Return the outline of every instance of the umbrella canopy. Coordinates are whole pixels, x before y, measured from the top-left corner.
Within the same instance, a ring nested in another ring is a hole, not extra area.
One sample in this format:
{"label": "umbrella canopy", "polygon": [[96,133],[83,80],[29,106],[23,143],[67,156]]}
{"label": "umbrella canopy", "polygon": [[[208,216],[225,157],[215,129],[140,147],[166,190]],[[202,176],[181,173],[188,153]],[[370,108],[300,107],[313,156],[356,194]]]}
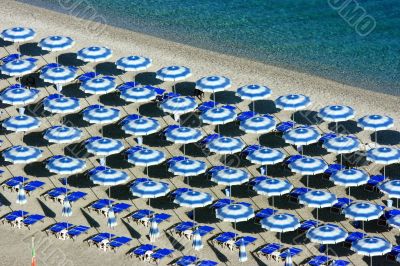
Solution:
{"label": "umbrella canopy", "polygon": [[204,123],[215,125],[224,124],[234,121],[236,119],[237,115],[235,111],[231,109],[222,107],[216,107],[208,110],[201,114],[200,117],[201,121]]}
{"label": "umbrella canopy", "polygon": [[162,68],[156,72],[156,78],[161,80],[164,81],[178,81],[183,80],[191,76],[192,74],[191,70],[189,68],[182,66],[170,66]]}
{"label": "umbrella canopy", "polygon": [[130,187],[130,190],[133,196],[139,197],[142,198],[155,198],[159,197],[164,196],[170,191],[168,183],[150,180],[148,181],[138,182]]}
{"label": "umbrella canopy", "polygon": [[121,152],[124,148],[124,147],[123,143],[119,140],[117,140],[109,138],[100,137],[86,142],[85,146],[88,152],[98,156],[106,156],[114,154]]}
{"label": "umbrella canopy", "polygon": [[46,130],[43,137],[48,141],[52,143],[71,143],[80,139],[81,139],[82,135],[82,130],[81,130],[77,128],[61,126],[55,126]]}
{"label": "umbrella canopy", "polygon": [[159,131],[160,127],[160,124],[156,119],[152,118],[138,118],[140,119],[129,120],[122,125],[122,130],[127,134],[131,134],[136,136],[140,136],[149,135]]}
{"label": "umbrella canopy", "polygon": [[26,105],[32,103],[38,98],[39,90],[33,89],[28,89],[19,84],[14,84],[16,85],[12,85],[5,89],[0,93],[0,101],[5,104],[8,104],[16,106],[17,105]]}
{"label": "umbrella canopy", "polygon": [[252,84],[254,85],[248,85],[238,88],[236,92],[236,95],[240,97],[241,99],[246,100],[252,100],[252,101],[265,99],[269,97],[272,93],[272,90],[266,86],[258,85]]}
{"label": "umbrella canopy", "polygon": [[230,204],[216,210],[216,217],[221,220],[228,222],[239,222],[246,221],[254,217],[254,211],[252,207],[251,206],[247,206],[243,204]]}
{"label": "umbrella canopy", "polygon": [[394,126],[394,119],[388,116],[378,115],[374,114],[376,115],[368,115],[363,117],[359,119],[357,125],[365,130],[377,131],[384,130],[388,129]]}
{"label": "umbrella canopy", "polygon": [[330,207],[334,205],[337,201],[336,195],[325,191],[317,190],[313,190],[299,196],[299,203],[305,205],[309,207],[319,208]]}
{"label": "umbrella canopy", "polygon": [[74,174],[78,173],[82,171],[86,168],[86,163],[84,160],[70,157],[68,156],[54,156],[48,160],[46,166],[46,167],[49,171],[53,173],[66,175],[67,174]]}
{"label": "umbrella canopy", "polygon": [[62,211],[62,216],[64,217],[68,217],[72,216],[72,208],[70,203],[68,199],[64,199]]}
{"label": "umbrella canopy", "polygon": [[139,102],[137,103],[143,102],[147,102],[152,100],[156,98],[157,95],[155,91],[149,88],[145,87],[137,87],[126,83],[118,87],[118,89],[120,92],[120,98],[128,102]]}
{"label": "umbrella canopy", "polygon": [[160,164],[161,162],[165,161],[166,158],[164,153],[160,151],[146,148],[147,149],[142,149],[134,152],[128,155],[128,162],[138,166],[148,166]]}
{"label": "umbrella canopy", "polygon": [[3,156],[4,160],[10,162],[14,164],[24,164],[36,161],[42,156],[42,150],[39,149],[34,147],[24,146],[17,145],[9,148],[4,151],[3,152]]}
{"label": "umbrella canopy", "polygon": [[384,183],[380,184],[379,187],[380,191],[386,194],[390,198],[396,198],[396,199],[400,198],[400,180],[389,180]]}
{"label": "umbrella canopy", "polygon": [[36,59],[32,59],[30,58],[28,59],[16,59],[11,61],[4,64],[0,67],[2,74],[10,76],[14,76],[18,77],[31,73],[37,69]]}
{"label": "umbrella canopy", "polygon": [[0,36],[3,40],[12,42],[17,43],[27,41],[32,39],[35,37],[36,33],[33,29],[24,27],[14,27],[12,28],[6,29],[1,32]]}
{"label": "umbrella canopy", "polygon": [[203,207],[209,205],[213,202],[213,197],[208,193],[197,191],[192,190],[190,191],[184,192],[176,197],[174,201],[174,203],[175,203],[183,207],[187,207],[194,208]]}
{"label": "umbrella canopy", "polygon": [[298,218],[291,214],[284,213],[280,214],[275,214],[267,217],[261,220],[261,227],[270,231],[283,233],[284,232],[294,231],[295,230],[300,227],[300,222]]}
{"label": "umbrella canopy", "polygon": [[294,265],[292,259],[291,253],[289,252],[288,251],[287,257],[286,257],[284,266],[292,266]]}
{"label": "umbrella canopy", "polygon": [[231,80],[223,76],[207,76],[209,77],[204,77],[200,79],[196,82],[195,88],[201,91],[205,92],[209,92],[213,93],[226,90],[227,89],[231,86]]}
{"label": "umbrella canopy", "polygon": [[40,127],[41,121],[37,118],[25,115],[20,115],[16,116],[10,117],[3,121],[2,126],[6,129],[10,131],[19,132],[24,132],[32,130]]}
{"label": "umbrella canopy", "polygon": [[378,148],[374,148],[367,151],[367,155],[366,159],[369,161],[379,164],[384,164],[384,165],[396,163],[400,162],[400,149],[399,149],[392,147],[380,147]]}
{"label": "umbrella canopy", "polygon": [[198,251],[202,249],[203,247],[203,245],[201,237],[199,230],[195,230],[193,235],[193,239],[192,246],[194,250]]}
{"label": "umbrella canopy", "polygon": [[150,242],[155,242],[158,237],[159,237],[160,233],[159,228],[158,230],[158,225],[156,221],[156,219],[151,219],[151,222],[149,234]]}
{"label": "umbrella canopy", "polygon": [[312,144],[318,142],[319,138],[320,138],[320,134],[315,128],[311,127],[299,127],[301,128],[296,128],[288,131],[283,135],[283,139],[284,139],[286,143],[298,146]]}
{"label": "umbrella canopy", "polygon": [[80,89],[84,92],[88,94],[101,95],[106,94],[115,90],[116,86],[115,78],[113,77],[108,76],[105,76],[101,77],[96,77],[83,81],[80,87]]}
{"label": "umbrella canopy", "polygon": [[275,101],[275,106],[280,109],[284,110],[295,111],[303,109],[307,107],[311,104],[311,101],[309,97],[301,94],[288,94],[290,95],[286,95],[278,97]]}
{"label": "umbrella canopy", "polygon": [[285,158],[286,157],[284,153],[277,149],[267,148],[262,148],[248,154],[246,158],[248,160],[252,163],[262,165],[270,165],[282,162]]}
{"label": "umbrella canopy", "polygon": [[44,109],[52,113],[56,113],[63,114],[72,113],[80,109],[80,104],[79,99],[71,97],[65,97],[59,94],[55,94],[44,99],[43,102]]}
{"label": "umbrella canopy", "polygon": [[378,256],[383,255],[391,251],[392,247],[392,246],[389,242],[382,238],[378,237],[366,237],[361,239],[360,239],[353,242],[351,249],[355,252],[361,255],[370,256]]}
{"label": "umbrella canopy", "polygon": [[387,218],[387,223],[391,226],[395,228],[396,228],[400,229],[400,215],[395,215],[393,216],[388,219]]}
{"label": "umbrella canopy", "polygon": [[220,154],[233,154],[239,152],[243,149],[245,145],[240,139],[231,137],[220,137],[208,143],[207,146],[210,151],[210,152],[214,152]]}
{"label": "umbrella canopy", "polygon": [[90,175],[90,180],[95,184],[106,186],[112,186],[122,184],[127,182],[129,178],[129,176],[126,172],[119,170],[107,168],[107,169],[100,171],[95,172],[94,174]]}
{"label": "umbrella canopy", "polygon": [[275,119],[270,117],[264,116],[255,116],[245,120],[240,123],[240,129],[245,132],[247,133],[264,134],[270,132],[275,129],[276,125],[276,123]]}
{"label": "umbrella canopy", "polygon": [[27,199],[25,190],[22,185],[21,183],[19,186],[19,188],[17,196],[16,203],[20,205],[23,205],[27,203]]}
{"label": "umbrella canopy", "polygon": [[362,185],[367,183],[369,179],[369,175],[363,170],[357,169],[343,169],[345,170],[338,171],[330,176],[330,180],[334,182],[335,185],[339,185],[347,187],[357,186]]}
{"label": "umbrella canopy", "polygon": [[105,124],[115,122],[119,119],[120,115],[120,111],[117,109],[113,108],[109,108],[101,106],[94,106],[96,107],[91,107],[87,108],[82,112],[83,114],[83,119],[88,122],[90,123],[97,124]]}
{"label": "umbrella canopy", "polygon": [[248,259],[246,251],[246,247],[244,241],[242,241],[238,240],[240,241],[239,248],[239,261],[242,262],[246,262]]}
{"label": "umbrella canopy", "polygon": [[180,115],[183,114],[190,112],[196,109],[197,105],[197,104],[194,98],[185,96],[181,96],[177,97],[171,98],[163,102],[160,106],[163,111],[168,113]]}
{"label": "umbrella canopy", "polygon": [[321,226],[313,228],[309,230],[308,230],[306,235],[308,239],[312,242],[322,244],[334,244],[342,242],[346,239],[348,235],[346,231],[340,227],[339,226],[329,225],[321,225]]}
{"label": "umbrella canopy", "polygon": [[111,228],[115,227],[116,225],[117,227],[117,220],[115,214],[115,213],[112,207],[110,209],[109,207],[108,213],[107,226]]}
{"label": "umbrella canopy", "polygon": [[226,168],[213,173],[211,177],[211,180],[221,185],[229,185],[229,186],[242,184],[248,181],[250,176],[250,174],[246,171],[241,169],[227,168]]}
{"label": "umbrella canopy", "polygon": [[253,188],[258,194],[269,196],[280,196],[288,193],[293,189],[293,185],[288,181],[283,179],[271,178],[267,178],[263,180],[254,185]]}
{"label": "umbrella canopy", "polygon": [[75,43],[75,42],[72,38],[65,36],[48,36],[50,37],[43,38],[38,44],[39,47],[44,50],[49,51],[60,51],[68,49],[72,47]]}
{"label": "umbrella canopy", "polygon": [[145,70],[151,66],[152,62],[152,60],[148,58],[140,56],[134,55],[132,56],[122,57],[118,59],[115,63],[117,69],[120,69],[124,71],[140,71]]}
{"label": "umbrella canopy", "polygon": [[360,148],[361,143],[360,142],[357,138],[345,136],[340,136],[333,138],[329,139],[323,143],[323,147],[329,152],[333,152],[339,154],[349,153],[354,152],[359,150]]}
{"label": "umbrella canopy", "polygon": [[103,61],[109,59],[112,55],[112,50],[106,47],[100,46],[90,46],[92,47],[87,47],[82,49],[77,52],[77,58],[85,62],[96,62]]}
{"label": "umbrella canopy", "polygon": [[77,76],[77,72],[76,74],[77,69],[76,67],[68,66],[59,66],[55,67],[47,67],[42,69],[41,71],[40,78],[45,82],[51,83],[54,84],[64,84],[73,81]]}
{"label": "umbrella canopy", "polygon": [[353,203],[351,204],[343,210],[345,217],[353,220],[360,221],[366,221],[378,219],[382,214],[383,212],[382,208],[378,205],[367,202],[356,202],[358,203]]}
{"label": "umbrella canopy", "polygon": [[355,113],[353,109],[351,107],[343,105],[331,105],[323,108],[319,110],[318,116],[324,120],[330,122],[337,122],[346,121],[354,117]]}
{"label": "umbrella canopy", "polygon": [[166,139],[171,142],[175,143],[186,144],[193,143],[198,141],[203,137],[202,133],[199,129],[186,127],[180,127],[167,131],[165,134]]}
{"label": "umbrella canopy", "polygon": [[169,171],[178,176],[196,176],[200,174],[205,173],[207,166],[205,162],[199,160],[187,159],[185,160],[177,161],[172,163],[169,167]]}
{"label": "umbrella canopy", "polygon": [[302,174],[303,175],[313,175],[323,173],[328,167],[328,166],[322,159],[309,157],[304,157],[306,158],[301,158],[294,161],[289,164],[289,167],[293,172]]}

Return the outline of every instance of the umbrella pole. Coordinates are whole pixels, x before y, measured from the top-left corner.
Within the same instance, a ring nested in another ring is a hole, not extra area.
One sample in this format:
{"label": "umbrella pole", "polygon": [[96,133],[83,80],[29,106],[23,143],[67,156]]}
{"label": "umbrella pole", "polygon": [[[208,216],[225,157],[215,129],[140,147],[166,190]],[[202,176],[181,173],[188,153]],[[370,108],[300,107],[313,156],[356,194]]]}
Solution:
{"label": "umbrella pole", "polygon": [[338,130],[338,122],[336,122],[336,132],[339,133]]}
{"label": "umbrella pole", "polygon": [[340,164],[342,167],[343,163],[343,154],[340,154]]}
{"label": "umbrella pole", "polygon": [[377,134],[378,134],[376,130],[375,132],[375,146],[376,148],[378,144],[377,143]]}
{"label": "umbrella pole", "polygon": [[316,214],[317,221],[317,227],[319,223],[319,208],[316,209],[317,215]]}
{"label": "umbrella pole", "polygon": [[229,198],[230,200],[232,196],[231,193],[232,195],[231,185],[229,185]]}
{"label": "umbrella pole", "polygon": [[252,108],[253,108],[253,112],[255,112],[255,101],[253,101]]}
{"label": "umbrella pole", "polygon": [[349,187],[349,197],[351,197],[351,187]]}
{"label": "umbrella pole", "polygon": [[309,177],[307,174],[306,179],[306,186],[308,189],[309,185]]}
{"label": "umbrella pole", "polygon": [[272,205],[274,209],[274,198],[276,197],[272,196]]}
{"label": "umbrella pole", "polygon": [[183,151],[185,157],[185,144],[183,144]]}
{"label": "umbrella pole", "polygon": [[193,218],[194,224],[196,222],[195,217],[195,208],[193,208]]}

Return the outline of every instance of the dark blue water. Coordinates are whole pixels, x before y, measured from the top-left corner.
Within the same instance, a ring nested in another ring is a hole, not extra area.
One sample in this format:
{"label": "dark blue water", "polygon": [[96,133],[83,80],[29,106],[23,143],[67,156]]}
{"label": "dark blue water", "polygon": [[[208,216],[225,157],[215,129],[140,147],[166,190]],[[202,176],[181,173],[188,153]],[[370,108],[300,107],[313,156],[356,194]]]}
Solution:
{"label": "dark blue water", "polygon": [[[112,25],[126,28],[190,45],[248,58],[267,63],[313,74],[368,89],[400,96],[400,0],[360,0],[356,2],[352,0],[259,0],[188,0],[184,1],[172,0],[29,0],[21,1],[38,5],[68,14],[105,22]],[[94,9],[84,9],[89,6]]]}

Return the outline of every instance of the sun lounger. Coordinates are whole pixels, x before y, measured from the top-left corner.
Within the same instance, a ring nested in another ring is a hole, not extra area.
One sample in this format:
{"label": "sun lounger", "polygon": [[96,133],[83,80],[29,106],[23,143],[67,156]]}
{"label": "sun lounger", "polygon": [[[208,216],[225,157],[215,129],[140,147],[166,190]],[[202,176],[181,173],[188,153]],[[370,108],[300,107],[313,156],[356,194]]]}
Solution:
{"label": "sun lounger", "polygon": [[33,192],[38,189],[42,189],[45,184],[45,182],[37,180],[33,180],[35,181],[31,181],[24,185],[25,192],[29,195]]}
{"label": "sun lounger", "polygon": [[46,232],[47,234],[51,233],[56,235],[62,233],[64,231],[66,231],[71,228],[75,226],[74,225],[66,222],[58,222],[47,229]]}
{"label": "sun lounger", "polygon": [[223,232],[213,239],[212,241],[214,244],[218,244],[222,246],[225,246],[228,241],[233,240],[238,236],[236,233],[230,232]]}
{"label": "sun lounger", "polygon": [[396,209],[392,209],[392,210],[385,211],[377,221],[377,224],[381,226],[387,226],[387,220],[394,216],[399,215],[400,215],[400,210]]}
{"label": "sun lounger", "polygon": [[304,157],[305,156],[299,155],[292,155],[288,157],[284,160],[284,163],[288,165],[289,164],[295,161]]}
{"label": "sun lounger", "polygon": [[244,121],[255,116],[256,114],[257,116],[257,113],[252,111],[245,111],[241,112],[237,117],[236,120],[240,122],[243,121]]}
{"label": "sun lounger", "polygon": [[10,222],[14,222],[19,219],[21,219],[21,220],[29,214],[30,213],[22,210],[17,210],[8,214],[3,217],[2,217],[1,221],[4,223],[5,221]]}
{"label": "sun lounger", "polygon": [[320,255],[319,256],[315,256],[311,258],[310,259],[305,265],[316,266],[320,266],[327,265],[330,260],[330,258],[326,256]]}
{"label": "sun lounger", "polygon": [[168,126],[164,128],[161,132],[161,135],[164,135],[169,132],[175,129],[180,128],[180,126],[178,125],[168,125]]}
{"label": "sun lounger", "polygon": [[327,169],[324,172],[325,176],[329,177],[339,171],[345,168],[346,167],[340,164],[329,164]]}
{"label": "sun lounger", "polygon": [[214,266],[218,265],[218,263],[214,261],[210,260],[203,260],[199,262],[195,265],[198,266]]}
{"label": "sun lounger", "polygon": [[165,93],[156,97],[156,100],[160,103],[172,98],[182,96],[178,93],[170,92],[165,92]]}
{"label": "sun lounger", "polygon": [[200,144],[200,146],[204,148],[206,145],[207,144],[216,139],[221,137],[222,135],[216,133],[208,135],[199,141],[198,144]]}
{"label": "sun lounger", "polygon": [[122,119],[121,120],[119,123],[119,125],[123,125],[127,123],[128,122],[136,120],[142,118],[143,116],[136,114],[131,114],[129,115],[128,115]]}
{"label": "sun lounger", "polygon": [[113,201],[115,200],[107,199],[100,199],[96,201],[86,208],[90,211],[94,210],[95,211],[99,212],[103,209],[108,207],[115,202]]}
{"label": "sun lounger", "polygon": [[387,260],[392,261],[396,261],[397,258],[400,253],[400,245],[399,245],[392,247],[392,249],[386,256]]}
{"label": "sun lounger", "polygon": [[193,227],[193,230],[188,229],[186,234],[184,230],[183,234],[189,239],[192,239],[193,235],[194,237],[195,232],[197,232],[199,233],[201,237],[203,237],[211,232],[215,230],[216,229],[210,226],[204,225],[202,226],[200,226],[195,229]]}
{"label": "sun lounger", "polygon": [[208,101],[201,103],[197,108],[197,110],[203,113],[204,112],[208,110],[218,106],[219,104],[219,103],[212,101]]}
{"label": "sun lounger", "polygon": [[128,221],[131,220],[135,221],[137,223],[142,223],[149,220],[151,215],[154,214],[154,211],[146,209],[143,209],[139,210],[130,215],[127,219]]}
{"label": "sun lounger", "polygon": [[191,221],[184,221],[179,223],[174,227],[170,230],[173,232],[179,234],[177,235],[182,235],[188,232],[188,231],[193,229],[196,225],[197,224]]}
{"label": "sun lounger", "polygon": [[351,232],[353,233],[349,233],[347,237],[343,243],[343,246],[347,248],[350,248],[352,244],[352,243],[365,237],[366,235],[365,233],[359,232]]}
{"label": "sun lounger", "polygon": [[162,248],[157,250],[153,253],[150,255],[152,260],[158,264],[160,261],[166,257],[172,257],[174,250],[170,249]]}
{"label": "sun lounger", "polygon": [[277,210],[270,208],[264,208],[266,209],[262,209],[257,212],[255,216],[255,221],[257,222],[261,222],[259,221],[270,216],[276,213],[277,211]]}
{"label": "sun lounger", "polygon": [[342,198],[337,198],[338,202],[331,207],[331,212],[341,214],[343,209],[350,205],[353,201],[352,199],[344,197],[340,197]]}
{"label": "sun lounger", "polygon": [[287,256],[288,256],[289,252],[292,258],[293,257],[301,253],[302,251],[302,249],[294,247],[291,247],[281,252],[278,258],[278,261],[285,261]]}
{"label": "sun lounger", "polygon": [[110,169],[109,167],[103,166],[98,166],[96,167],[91,169],[87,171],[87,175],[90,176],[96,174],[98,172]]}
{"label": "sun lounger", "polygon": [[144,87],[152,90],[158,95],[162,95],[165,91],[166,90],[158,87],[157,87],[149,85],[145,85]]}
{"label": "sun lounger", "polygon": [[169,196],[170,200],[174,200],[175,198],[183,193],[188,192],[193,190],[189,188],[178,188],[173,191],[169,193],[168,198]]}
{"label": "sun lounger", "polygon": [[300,196],[310,191],[311,191],[311,189],[304,187],[294,188],[288,195],[289,196],[289,200],[293,202],[298,203],[298,200],[299,196]]}
{"label": "sun lounger", "polygon": [[222,170],[227,169],[227,167],[225,166],[215,166],[211,167],[211,168],[207,170],[207,175],[210,177],[215,173]]}
{"label": "sun lounger", "polygon": [[304,232],[309,230],[309,229],[317,227],[318,223],[318,221],[314,220],[306,220],[302,222],[300,226],[297,230],[300,232]]}
{"label": "sun lounger", "polygon": [[220,199],[214,202],[210,207],[211,208],[218,209],[230,204],[234,202],[235,201],[227,198],[223,198],[221,199]]}
{"label": "sun lounger", "polygon": [[171,265],[180,266],[187,266],[196,265],[194,264],[198,261],[198,257],[194,256],[190,256],[188,255],[180,258],[174,263]]}
{"label": "sun lounger", "polygon": [[283,247],[283,245],[279,243],[271,243],[261,248],[258,252],[257,250],[257,255],[260,257],[265,257],[268,259],[279,256],[280,252],[280,251]]}
{"label": "sun lounger", "polygon": [[22,176],[17,176],[7,180],[6,182],[2,184],[3,189],[7,188],[11,190],[15,190],[18,189],[19,185],[24,182],[26,182],[30,179]]}
{"label": "sun lounger", "polygon": [[290,130],[294,128],[296,124],[295,122],[291,121],[286,121],[279,123],[276,127],[276,132],[281,133],[285,133],[285,132]]}
{"label": "sun lounger", "polygon": [[58,198],[64,197],[66,193],[67,193],[71,190],[70,189],[63,187],[57,187],[49,191],[45,194],[43,196],[45,199],[50,198],[54,200]]}
{"label": "sun lounger", "polygon": [[96,244],[98,246],[105,242],[103,241],[110,240],[115,237],[115,235],[110,233],[100,233],[87,240],[89,246],[93,245],[91,244]]}
{"label": "sun lounger", "polygon": [[236,240],[236,242],[234,242],[235,247],[238,248],[242,245],[247,246],[251,244],[254,244],[257,239],[257,238],[250,236],[246,236],[242,237]]}
{"label": "sun lounger", "polygon": [[242,202],[237,202],[234,204],[239,204],[243,205],[247,207],[251,207],[252,205],[252,204],[247,202],[241,201]]}
{"label": "sun lounger", "polygon": [[329,264],[329,266],[346,266],[350,264],[350,262],[345,260],[332,260]]}
{"label": "sun lounger", "polygon": [[32,226],[38,222],[43,222],[43,220],[45,217],[44,215],[35,214],[29,215],[21,222],[29,229],[32,227],[30,226]]}
{"label": "sun lounger", "polygon": [[247,184],[249,188],[251,188],[256,185],[260,182],[267,179],[267,177],[265,176],[259,176],[255,177],[250,180],[249,181]]}
{"label": "sun lounger", "polygon": [[132,250],[129,254],[131,257],[135,256],[143,260],[146,256],[147,254],[151,254],[157,247],[154,245],[148,244],[144,244]]}
{"label": "sun lounger", "polygon": [[97,76],[97,75],[99,75],[94,72],[87,72],[83,74],[78,77],[78,80],[82,82],[86,81],[93,78]]}
{"label": "sun lounger", "polygon": [[115,237],[112,241],[111,240],[108,244],[110,248],[116,252],[116,250],[122,246],[130,244],[128,243],[132,241],[132,238],[124,237],[125,236]]}
{"label": "sun lounger", "polygon": [[386,177],[382,175],[372,175],[365,186],[365,189],[368,191],[378,191],[378,188],[377,188],[379,184],[386,180]]}
{"label": "sun lounger", "polygon": [[87,226],[80,225],[75,227],[74,227],[68,230],[67,232],[67,236],[72,239],[74,240],[79,236],[84,233],[88,234],[87,233],[87,231],[91,228]]}
{"label": "sun lounger", "polygon": [[338,136],[336,134],[332,132],[327,132],[329,133],[325,133],[319,138],[318,142],[322,144],[328,140],[334,138]]}
{"label": "sun lounger", "polygon": [[184,156],[177,156],[173,157],[167,160],[167,167],[170,167],[175,163],[179,161],[187,160],[188,158]]}
{"label": "sun lounger", "polygon": [[250,145],[244,148],[240,153],[240,157],[242,158],[246,158],[246,156],[253,152],[262,148],[262,146],[260,145],[253,144],[255,145]]}
{"label": "sun lounger", "polygon": [[158,213],[154,215],[151,219],[155,220],[156,223],[159,224],[163,222],[163,221],[167,221],[171,216],[170,214],[164,213]]}
{"label": "sun lounger", "polygon": [[79,191],[75,191],[71,193],[65,198],[71,203],[75,202],[81,199],[85,199],[85,198],[87,194],[86,192]]}
{"label": "sun lounger", "polygon": [[123,91],[132,87],[136,87],[140,85],[138,82],[133,81],[129,81],[127,82],[126,82],[117,87],[118,92],[119,91]]}
{"label": "sun lounger", "polygon": [[125,203],[117,203],[113,205],[112,208],[115,214],[117,214],[121,213],[125,211],[129,211],[129,210],[132,206],[132,205]]}

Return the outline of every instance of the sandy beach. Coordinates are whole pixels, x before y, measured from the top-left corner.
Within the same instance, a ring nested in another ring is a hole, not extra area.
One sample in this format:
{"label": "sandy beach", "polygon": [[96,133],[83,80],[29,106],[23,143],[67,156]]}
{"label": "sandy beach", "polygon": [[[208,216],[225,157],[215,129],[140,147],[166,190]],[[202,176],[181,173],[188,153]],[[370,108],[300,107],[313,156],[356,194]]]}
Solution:
{"label": "sandy beach", "polygon": [[[379,134],[379,144],[400,146],[400,97],[369,91],[313,76],[188,46],[121,29],[99,24],[13,1],[5,0],[0,3],[1,27],[24,26],[34,28],[37,32],[35,39],[22,45],[21,52],[39,58],[39,66],[55,61],[54,53],[43,54],[36,44],[41,38],[56,34],[69,36],[77,41],[73,49],[60,53],[59,64],[78,65],[80,74],[92,69],[93,64],[85,65],[75,59],[75,52],[84,47],[92,45],[103,45],[113,49],[113,58],[108,62],[113,62],[119,57],[134,54],[146,56],[153,60],[153,65],[147,72],[137,75],[137,81],[171,90],[171,83],[162,83],[155,78],[155,71],[162,67],[170,65],[184,65],[191,68],[193,75],[186,81],[177,85],[178,92],[188,95],[192,94],[195,80],[208,75],[224,75],[232,80],[233,85],[231,90],[217,95],[217,101],[229,104],[235,104],[240,111],[249,110],[249,102],[242,101],[233,93],[236,88],[249,84],[265,84],[274,91],[270,100],[257,103],[256,110],[261,113],[273,113],[279,121],[289,120],[289,113],[276,111],[271,101],[282,95],[290,93],[302,93],[310,96],[313,102],[309,110],[316,111],[327,104],[343,104],[352,106],[356,112],[356,118],[373,113],[388,115],[395,119],[395,127]],[[108,197],[106,188],[94,185],[80,175],[70,177],[70,185],[73,190],[82,190],[88,193],[86,199],[73,204],[74,215],[68,218],[68,222],[91,226],[89,233],[74,240],[60,240],[46,234],[43,230],[56,222],[66,220],[61,215],[61,204],[49,200],[45,201],[40,195],[54,187],[60,186],[59,176],[49,174],[40,163],[33,163],[23,167],[6,163],[1,157],[2,182],[13,176],[22,175],[47,182],[45,188],[28,198],[28,203],[22,207],[14,203],[17,193],[0,189],[0,217],[19,208],[48,216],[43,224],[38,224],[30,230],[11,228],[8,224],[0,225],[0,265],[27,265],[31,258],[31,236],[35,234],[38,265],[149,265],[126,256],[130,249],[149,242],[147,235],[149,229],[121,218],[138,209],[146,208],[146,200],[131,197],[127,186],[120,186],[112,189],[112,196],[115,200],[133,205],[130,211],[118,217],[118,226],[111,230],[107,228],[106,219],[103,215],[88,211],[85,207],[97,199]],[[170,221],[161,223],[162,235],[155,244],[159,247],[176,249],[173,257],[162,261],[161,265],[169,264],[184,255],[195,255],[202,259],[212,259],[224,265],[239,265],[238,252],[225,249],[209,243],[209,238],[221,232],[234,230],[232,224],[215,220],[214,211],[206,207],[195,213],[199,223],[212,225],[216,230],[204,239],[205,249],[195,253],[191,247],[191,241],[171,233],[169,229],[178,222],[188,220],[187,208],[178,207],[164,198],[153,200],[151,208],[172,214]],[[58,125],[60,116],[43,115],[41,128],[26,134],[1,132],[0,139],[4,141],[0,151],[22,142],[43,149],[43,160],[53,155],[62,154],[71,147],[60,144],[48,144],[42,140],[41,133],[50,126]],[[251,221],[238,224],[239,235],[251,235],[257,237],[256,243],[248,248],[249,265],[284,265],[273,261],[258,258],[254,253],[259,247],[278,240],[278,234],[261,229],[260,225]],[[129,246],[115,252],[104,252],[94,247],[88,247],[85,240],[96,233],[109,232],[134,238]],[[285,233],[281,242],[302,248],[303,252],[293,260],[298,264],[304,263],[305,259],[319,254],[317,245],[305,240],[296,233]],[[253,204],[256,210],[270,206],[265,196],[258,195],[244,186],[233,188],[233,196]],[[315,218],[315,210],[288,202],[284,196],[274,202],[280,209],[306,219]],[[172,177],[163,166],[150,168],[150,177],[171,183],[171,189],[189,186],[182,177]],[[137,112],[138,104],[126,104],[114,94],[100,97],[100,103],[121,109],[121,117]],[[167,144],[156,135],[145,138],[145,144],[164,151],[168,157],[182,155],[182,149],[177,145]],[[224,198],[223,188],[200,176],[191,179],[190,186],[213,194],[215,198]],[[378,227],[375,222],[366,222],[365,228],[369,235],[378,235],[384,237],[394,245],[398,242],[398,230]],[[334,244],[329,252],[356,265],[367,265],[370,260]],[[108,159],[109,166],[127,171],[132,177],[144,177],[143,167],[135,167],[121,160],[122,156],[118,155]],[[143,115],[156,117],[163,127],[175,123],[172,117],[161,113],[155,106],[146,104],[139,109]],[[132,73],[123,73],[115,68],[113,63],[103,63],[98,66],[97,72],[117,76],[118,84],[132,80]],[[99,101],[99,96],[84,97],[79,93],[77,82],[65,87],[63,91],[67,96],[79,97],[83,108]],[[327,208],[320,211],[321,221],[338,223],[348,231],[356,231],[347,219],[330,213]],[[318,178],[311,181],[312,188],[328,189],[339,197],[346,195],[345,188],[336,186],[326,179]],[[370,200],[381,205],[386,197],[373,192],[365,192],[363,188],[353,188],[351,197],[361,200]],[[254,144],[258,140],[252,135],[239,133],[238,126],[228,124],[220,128],[224,135],[239,136],[247,144]],[[269,135],[261,138],[260,142],[267,146],[282,148],[288,155],[297,153],[293,146],[283,145],[277,137]],[[209,167],[221,164],[220,155],[207,156],[194,147],[188,147],[189,156],[204,159]],[[123,135],[113,126],[105,126],[104,135],[120,138],[126,147],[137,145],[132,137]],[[354,121],[342,124],[365,144],[372,143],[370,132],[360,131]],[[314,145],[305,151],[311,155],[319,156],[331,164],[335,159],[334,155],[321,152],[321,148]],[[286,174],[275,168],[270,172],[289,179],[295,187],[304,186],[300,175]],[[80,123],[79,127],[84,131],[83,139],[99,134],[99,126]],[[245,168],[254,176],[260,175],[255,165],[236,163],[237,157],[232,156],[233,165]],[[41,83],[39,99],[56,92],[55,87]],[[1,120],[18,113],[14,106],[2,106]],[[394,178],[400,178],[400,168],[398,164],[387,168],[388,173]],[[87,170],[99,165],[98,158],[90,155],[87,160]],[[0,57],[16,51],[16,45],[0,48]],[[361,165],[371,174],[377,174],[382,168],[371,165]],[[299,115],[307,124],[315,121],[315,112],[308,112],[306,117]],[[0,82],[2,88],[14,83],[15,79],[3,77]],[[374,258],[374,265],[391,265],[382,257]],[[323,132],[329,131],[328,123],[319,123],[318,128]],[[71,115],[67,119],[73,123],[82,121],[80,117]],[[202,126],[205,134],[213,132],[214,126]],[[187,123],[196,123],[196,119],[188,118]]]}

